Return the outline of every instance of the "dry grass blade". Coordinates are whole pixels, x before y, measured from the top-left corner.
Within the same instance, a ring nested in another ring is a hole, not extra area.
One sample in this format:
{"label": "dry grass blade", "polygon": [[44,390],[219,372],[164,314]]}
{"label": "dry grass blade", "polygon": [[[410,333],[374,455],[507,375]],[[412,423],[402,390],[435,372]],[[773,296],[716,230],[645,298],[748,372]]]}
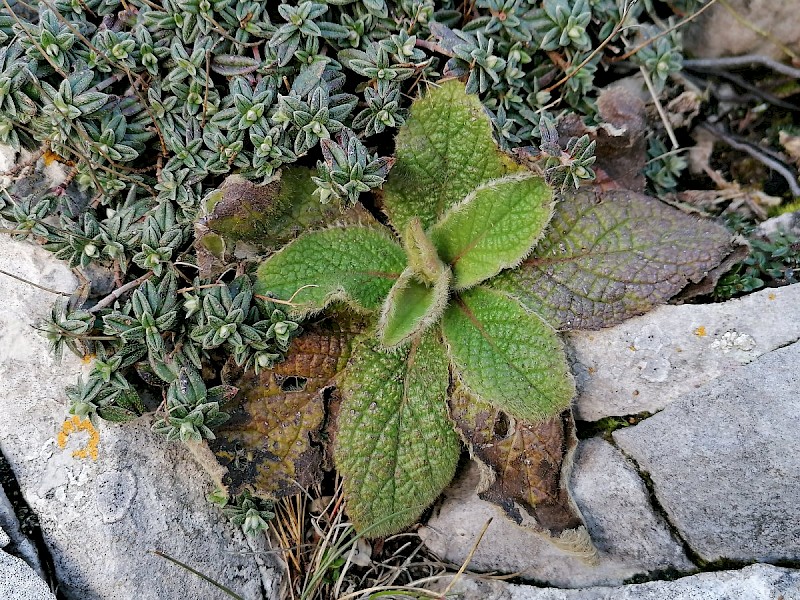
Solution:
{"label": "dry grass blade", "polygon": [[299,495],[283,499],[275,504],[276,517],[270,521],[270,539],[275,541],[278,547],[278,554],[284,562],[288,579],[285,588],[289,598],[294,599],[296,590],[304,572],[304,543],[306,532],[307,496]]}
{"label": "dry grass blade", "polygon": [[64,292],[45,287],[19,276],[13,274],[4,270],[0,269],[0,274],[4,275],[25,283],[42,290],[53,294],[65,296],[69,297],[72,293]]}
{"label": "dry grass blade", "polygon": [[243,598],[225,586],[216,581],[182,562],[158,550],[153,550],[152,553],[157,556],[164,558],[184,569],[190,572],[213,585],[228,595],[236,600],[245,600]]}
{"label": "dry grass blade", "polygon": [[459,570],[449,583],[442,594],[443,599],[466,570],[469,564],[493,519],[490,517],[484,525],[471,549]]}
{"label": "dry grass blade", "polygon": [[311,559],[304,586],[300,596],[301,600],[312,600],[324,585],[329,572],[335,569],[339,560],[355,541],[351,536],[354,532],[353,526],[349,523],[344,522],[342,481],[336,487],[336,494],[319,517],[312,518],[312,523],[320,537]]}
{"label": "dry grass blade", "polygon": [[[275,504],[276,518],[270,522],[270,538],[277,553],[281,556],[287,570],[287,582],[280,597],[295,600],[353,600],[361,598],[444,598],[441,592],[425,589],[425,585],[453,575],[446,565],[424,552],[424,546],[414,532],[402,533],[382,540],[378,553],[382,559],[372,558],[369,565],[358,564],[354,559],[358,546],[368,532],[358,533],[345,516],[341,480],[337,480],[334,496],[324,497],[319,487],[311,493],[282,499]],[[464,573],[474,550],[456,576]]]}
{"label": "dry grass blade", "polygon": [[678,149],[679,145],[671,124],[664,108],[659,98],[659,95],[655,89],[649,75],[644,67],[640,67],[640,71],[660,117],[671,142],[673,149]]}
{"label": "dry grass blade", "polygon": [[[443,595],[437,592],[411,586],[376,586],[338,597],[337,600],[351,600],[366,595],[370,598],[386,597],[415,598],[431,598],[439,600],[444,599]],[[397,597],[398,592],[403,594]]]}

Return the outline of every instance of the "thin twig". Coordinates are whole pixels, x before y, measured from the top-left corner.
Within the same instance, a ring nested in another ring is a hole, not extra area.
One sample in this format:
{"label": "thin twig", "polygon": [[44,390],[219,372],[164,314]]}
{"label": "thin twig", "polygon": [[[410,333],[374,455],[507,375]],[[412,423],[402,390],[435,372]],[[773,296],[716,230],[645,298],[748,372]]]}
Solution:
{"label": "thin twig", "polygon": [[5,177],[14,177],[25,169],[34,166],[38,159],[43,156],[46,150],[45,146],[40,148],[27,159],[19,162],[8,171],[0,173],[0,176]]}
{"label": "thin twig", "polygon": [[720,139],[733,148],[745,152],[766,166],[780,174],[786,181],[793,196],[800,197],[800,186],[795,175],[781,162],[767,155],[763,152],[747,143],[740,141],[730,134],[708,123],[705,123],[699,126],[708,131]]}
{"label": "thin twig", "polygon": [[658,113],[664,125],[673,147],[675,149],[679,148],[679,144],[665,110],[659,99],[658,94],[653,85],[648,73],[644,67],[640,65],[640,71],[642,75],[656,107]]}
{"label": "thin twig", "polygon": [[32,230],[26,230],[10,229],[0,228],[0,233],[12,235],[32,235]]}
{"label": "thin twig", "polygon": [[256,294],[255,297],[269,302],[295,307],[299,305],[293,301],[297,294],[304,289],[309,288],[315,288],[320,286],[313,284],[308,284],[301,287],[287,300],[282,300],[275,298],[269,296]]}
{"label": "thin twig", "polygon": [[652,158],[645,163],[646,166],[660,160],[665,157],[679,154],[688,150],[688,148],[675,148],[677,149],[670,150]]}
{"label": "thin twig", "polygon": [[[58,330],[59,336],[77,339],[81,341],[91,340],[94,341],[118,341],[120,338],[116,336],[93,336],[82,334],[78,334],[71,332],[56,324],[54,324]],[[34,325],[30,325],[32,329],[48,334],[52,332],[45,328],[38,327]]]}
{"label": "thin twig", "polygon": [[222,283],[214,283],[212,284],[205,284],[197,286],[191,286],[182,288],[177,290],[176,293],[177,294],[185,293],[197,290],[206,289],[217,287],[222,287],[226,285]]}
{"label": "thin twig", "polygon": [[[784,109],[796,111],[800,110],[800,106],[787,102],[751,83],[739,75],[720,69],[704,69],[696,67],[687,67],[688,69],[707,74],[723,78],[728,80],[737,86],[751,93],[750,99],[754,96],[757,99],[763,100]],[[737,95],[736,97],[727,101],[736,101],[747,98],[749,96]],[[709,85],[715,95],[720,98],[720,95],[713,90],[715,86]]]}
{"label": "thin twig", "polygon": [[415,46],[428,50],[431,52],[435,52],[452,58],[454,55],[454,53],[448,50],[440,44],[430,41],[420,39],[416,39]]}
{"label": "thin twig", "polygon": [[270,297],[270,296],[255,294],[254,297],[263,300],[273,303],[278,304],[290,306],[297,306],[296,304],[286,301]]}
{"label": "thin twig", "polygon": [[718,57],[719,58],[687,59],[683,60],[683,67],[703,69],[710,68],[729,68],[744,67],[755,64],[765,66],[776,72],[798,79],[800,79],[800,69],[782,63],[767,56],[755,54],[747,54],[749,55]]}
{"label": "thin twig", "polygon": [[94,313],[108,306],[118,299],[122,295],[128,291],[135,288],[155,274],[151,271],[113,291],[107,296],[101,300],[95,305],[87,310],[89,311],[87,312]]}
{"label": "thin twig", "polygon": [[24,278],[13,274],[1,269],[0,268],[0,273],[7,276],[30,285],[37,288],[50,293],[69,297],[72,293],[58,291],[35,283]]}

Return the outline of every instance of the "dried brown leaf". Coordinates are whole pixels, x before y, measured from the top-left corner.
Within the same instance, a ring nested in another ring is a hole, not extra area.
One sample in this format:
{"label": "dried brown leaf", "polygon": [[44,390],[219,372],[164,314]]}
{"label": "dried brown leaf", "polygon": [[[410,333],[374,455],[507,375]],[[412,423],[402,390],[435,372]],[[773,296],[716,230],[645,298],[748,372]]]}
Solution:
{"label": "dried brown leaf", "polygon": [[557,538],[565,532],[575,530],[583,526],[582,518],[570,497],[565,483],[571,466],[571,455],[577,443],[574,433],[574,423],[570,410],[561,415],[537,424],[516,420],[490,405],[475,398],[462,386],[457,384],[450,398],[451,417],[472,455],[488,469],[489,476],[485,477],[479,490],[480,497],[501,507],[510,519],[517,523]]}
{"label": "dried brown leaf", "polygon": [[217,439],[209,442],[209,446],[227,472],[223,478],[224,484],[233,495],[249,488],[261,497],[278,497],[296,494],[320,480],[324,463],[324,451],[317,442],[325,418],[326,404],[335,392],[334,385],[337,376],[347,363],[353,341],[363,326],[360,322],[337,318],[311,325],[303,334],[294,340],[285,360],[272,369],[259,374],[249,371],[229,382],[240,390],[235,399],[224,407],[232,418],[216,431]]}
{"label": "dried brown leaf", "polygon": [[720,278],[727,273],[738,263],[744,260],[749,254],[749,246],[743,241],[738,241],[734,249],[721,263],[711,270],[708,273],[701,281],[687,285],[673,300],[678,303],[682,303],[696,297],[710,295],[714,290]]}
{"label": "dried brown leaf", "polygon": [[793,135],[785,131],[779,131],[779,141],[782,146],[793,162],[798,166],[800,166],[800,136]]}
{"label": "dried brown leaf", "polygon": [[607,187],[617,187],[643,192],[645,185],[643,170],[647,161],[646,136],[648,131],[645,116],[645,104],[641,97],[623,85],[609,87],[602,90],[597,100],[598,112],[603,123],[595,127],[586,126],[581,119],[575,116],[565,116],[558,125],[559,132],[564,138],[577,137],[587,134],[596,142],[595,154],[596,160],[595,165],[605,178],[614,183],[607,183]]}

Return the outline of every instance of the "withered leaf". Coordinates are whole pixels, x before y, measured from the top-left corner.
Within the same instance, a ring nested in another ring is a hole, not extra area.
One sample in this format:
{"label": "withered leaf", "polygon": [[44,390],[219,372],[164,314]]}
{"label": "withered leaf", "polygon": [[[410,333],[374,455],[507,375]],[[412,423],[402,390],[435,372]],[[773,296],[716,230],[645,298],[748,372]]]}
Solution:
{"label": "withered leaf", "polygon": [[561,141],[565,144],[569,137],[579,137],[586,134],[596,142],[595,153],[596,161],[594,165],[609,181],[605,185],[636,191],[643,191],[645,187],[645,178],[643,172],[647,159],[646,135],[649,131],[645,117],[645,104],[638,93],[629,88],[631,81],[603,88],[597,99],[598,114],[603,123],[597,126],[587,126],[577,115],[566,115],[559,123],[558,130],[562,137]]}
{"label": "withered leaf", "polygon": [[228,176],[209,202],[214,205],[205,208],[210,212],[198,222],[209,231],[220,235],[229,246],[233,242],[241,240],[252,244],[260,250],[267,251],[279,248],[302,232],[335,220],[340,214],[340,208],[333,204],[322,204],[313,193],[316,187],[311,178],[313,170],[301,167],[283,169],[280,179],[261,185],[254,184],[237,175]]}
{"label": "withered leaf", "polygon": [[489,477],[483,477],[479,497],[500,506],[510,519],[519,524],[556,538],[583,526],[582,518],[570,497],[565,484],[571,463],[571,454],[577,442],[574,432],[574,421],[569,410],[556,417],[536,424],[514,419],[492,406],[474,397],[461,384],[456,384],[450,399],[451,416],[462,438],[470,449],[471,455],[489,469]]}
{"label": "withered leaf", "polygon": [[699,296],[703,296],[711,294],[715,289],[720,278],[727,273],[737,264],[748,257],[750,250],[747,244],[743,241],[739,240],[735,240],[735,245],[732,252],[718,265],[709,271],[703,279],[696,283],[691,283],[672,299],[670,303],[683,303]]}
{"label": "withered leaf", "polygon": [[221,465],[228,470],[221,481],[233,495],[247,489],[262,497],[281,497],[295,494],[321,480],[324,452],[316,442],[324,422],[327,396],[334,392],[333,388],[337,376],[347,363],[353,342],[364,324],[345,318],[331,318],[307,327],[303,334],[293,341],[285,360],[257,375],[251,370],[229,382],[239,388],[239,394],[223,408],[232,418],[216,431],[217,438],[208,443]]}
{"label": "withered leaf", "polygon": [[595,329],[613,325],[666,301],[690,283],[698,283],[732,251],[731,235],[723,225],[686,214],[653,198],[625,190],[607,190],[583,189],[566,195],[558,205],[548,230],[531,255],[516,270],[503,272],[491,281],[491,286],[510,294],[557,329]]}
{"label": "withered leaf", "polygon": [[237,258],[271,252],[280,248],[303,232],[334,224],[375,224],[374,218],[359,204],[342,211],[336,204],[322,204],[313,193],[316,187],[311,178],[313,170],[303,167],[293,167],[282,170],[280,178],[261,185],[249,181],[238,175],[231,175],[205,200],[207,214],[195,222],[195,249],[201,277],[207,280],[219,276]]}

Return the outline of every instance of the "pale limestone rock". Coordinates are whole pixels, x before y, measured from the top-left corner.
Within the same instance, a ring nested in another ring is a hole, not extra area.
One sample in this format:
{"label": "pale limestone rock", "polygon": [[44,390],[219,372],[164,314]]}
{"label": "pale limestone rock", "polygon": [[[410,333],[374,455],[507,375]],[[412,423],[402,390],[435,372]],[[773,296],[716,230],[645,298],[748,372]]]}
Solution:
{"label": "pale limestone rock", "polygon": [[[182,444],[168,443],[150,432],[147,423],[100,426],[98,460],[73,458],[72,452],[87,440],[73,433],[63,451],[54,440],[67,414],[64,388],[89,367],[67,352],[61,365],[55,364],[47,349],[47,342],[30,327],[36,319],[47,315],[56,296],[0,274],[0,398],[0,446],[13,468],[27,502],[39,516],[44,539],[50,550],[62,591],[73,600],[156,600],[176,598],[224,599],[228,597],[204,580],[151,553],[157,549],[189,565],[251,600],[277,597],[281,569],[261,542],[248,542],[239,528],[229,524],[223,515],[205,500],[213,485]],[[55,290],[70,291],[77,284],[69,269],[41,248],[0,235],[0,268]]]}
{"label": "pale limestone rock", "polygon": [[[718,3],[688,25],[682,37],[685,49],[692,55],[707,58],[747,54],[758,54],[770,56],[779,60],[785,60],[789,58],[780,46],[784,46],[796,53],[800,53],[800,27],[798,27],[798,6],[796,0],[728,0],[727,6]],[[759,32],[767,32],[766,36]]]}
{"label": "pale limestone rock", "polygon": [[665,410],[633,427],[614,431],[614,440],[652,479],[655,494],[669,519],[692,549],[708,562],[723,558],[748,561],[800,560],[800,453],[800,429],[797,424],[800,413],[800,342],[767,354],[671,404]]}
{"label": "pale limestone rock", "polygon": [[[0,549],[0,597],[4,600],[57,600],[46,584],[26,562],[5,552]],[[0,529],[0,533],[5,534]],[[4,545],[0,540],[0,545]]]}
{"label": "pale limestone rock", "polygon": [[419,534],[430,549],[451,563],[460,564],[467,556],[484,524],[490,517],[494,518],[470,562],[470,569],[481,571],[495,570],[504,573],[522,572],[521,577],[563,587],[619,584],[631,576],[664,569],[693,570],[694,566],[687,558],[678,542],[673,538],[662,519],[652,511],[645,486],[630,463],[610,444],[599,438],[580,442],[571,479],[573,497],[581,511],[598,552],[598,563],[592,565],[559,549],[544,537],[518,526],[503,516],[499,508],[479,498],[475,492],[480,473],[474,463],[445,493],[445,502]]}
{"label": "pale limestone rock", "polygon": [[[447,597],[456,600],[800,600],[800,570],[780,568],[769,565],[757,564],[738,570],[703,573],[682,578],[675,581],[659,581],[616,587],[595,587],[576,590],[564,590],[513,585],[498,581],[479,580],[465,577],[456,582]],[[442,590],[450,581],[438,583]]]}
{"label": "pale limestone rock", "polygon": [[723,303],[702,305],[661,306],[648,313],[604,330],[571,332],[567,337],[578,393],[575,403],[576,419],[595,421],[607,416],[654,412],[662,409],[681,396],[752,361],[765,353],[800,339],[800,283],[789,286],[765,290]]}
{"label": "pale limestone rock", "polygon": [[[44,571],[35,545],[23,532],[13,506],[1,485],[0,486],[0,532],[9,539],[4,543],[0,542],[0,547],[5,547],[8,552],[23,559],[40,577],[44,578]],[[11,546],[6,547],[10,542]]]}

